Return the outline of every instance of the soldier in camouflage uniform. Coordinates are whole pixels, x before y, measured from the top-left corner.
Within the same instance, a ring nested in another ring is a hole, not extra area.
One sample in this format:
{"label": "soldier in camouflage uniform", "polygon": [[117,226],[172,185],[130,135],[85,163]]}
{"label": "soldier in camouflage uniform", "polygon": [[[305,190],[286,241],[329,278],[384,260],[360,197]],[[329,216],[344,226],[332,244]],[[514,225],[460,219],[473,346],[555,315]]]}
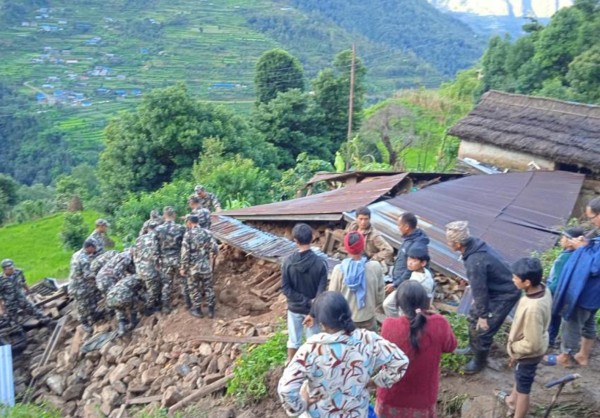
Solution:
{"label": "soldier in camouflage uniform", "polygon": [[97,304],[101,298],[101,294],[97,288],[94,278],[91,272],[91,263],[97,255],[96,251],[97,241],[93,239],[89,239],[84,242],[83,248],[74,254],[71,259],[71,269],[69,277],[69,292],[77,303],[77,307],[79,318],[84,330],[90,334],[93,330],[93,325],[95,318]]}
{"label": "soldier in camouflage uniform", "polygon": [[[186,230],[184,226],[175,223],[176,214],[172,207],[168,206],[163,209],[163,216],[164,222],[156,228],[159,251],[159,269],[161,280],[161,299],[163,312],[168,313],[171,309],[171,303],[172,289],[175,284],[175,280],[179,277],[179,263],[181,248],[181,243]],[[191,303],[185,280],[181,280],[182,292],[187,305],[190,307]]]}
{"label": "soldier in camouflage uniform", "polygon": [[113,258],[119,254],[119,252],[115,250],[109,250],[99,255],[91,262],[90,269],[92,276],[96,277],[102,268]]}
{"label": "soldier in camouflage uniform", "polygon": [[118,335],[123,336],[128,330],[134,329],[138,322],[138,311],[144,302],[143,282],[135,275],[128,275],[115,284],[108,292],[106,298],[106,306],[115,310],[118,327]]}
{"label": "soldier in camouflage uniform", "polygon": [[[211,261],[211,254],[217,255],[218,247],[216,242],[209,231],[199,226],[199,217],[196,215],[188,215],[186,221],[188,229],[183,238],[181,254],[181,268],[180,273],[183,277],[187,277],[188,286],[192,300],[192,305],[191,314],[197,317],[202,317],[203,315],[201,308],[203,289],[207,300],[208,310],[208,314],[210,318],[214,318],[215,299],[212,276]],[[203,217],[204,225],[210,217],[209,211],[202,211]]]}
{"label": "soldier in camouflage uniform", "polygon": [[154,223],[156,227],[157,226],[162,223],[162,220],[158,211],[154,209],[150,212],[150,217],[149,219],[145,221],[140,231],[138,236],[142,236],[148,232],[148,227],[150,223]]}
{"label": "soldier in camouflage uniform", "polygon": [[155,229],[159,224],[156,220],[148,223],[146,233],[137,238],[134,248],[133,257],[138,277],[142,280],[145,285],[147,292],[147,299],[144,311],[145,315],[150,315],[160,308],[161,288],[161,281],[158,269],[159,244]]}
{"label": "soldier in camouflage uniform", "polygon": [[95,229],[92,233],[88,238],[88,240],[91,239],[95,240],[97,244],[96,249],[96,254],[102,254],[108,242],[107,230],[109,226],[109,224],[106,220],[102,219],[97,219],[95,225]]}
{"label": "soldier in camouflage uniform", "polygon": [[216,196],[212,193],[206,191],[203,185],[198,185],[195,187],[195,191],[200,200],[200,207],[205,208],[213,212],[218,212],[222,211],[220,202]]}
{"label": "soldier in camouflage uniform", "polygon": [[[210,210],[202,207],[201,203],[201,199],[196,195],[192,195],[188,200],[188,204],[191,210],[189,214],[198,216],[200,220],[207,219],[209,220],[207,226],[200,226],[206,229],[210,229],[211,224],[210,219]],[[208,215],[208,217],[205,216]]]}
{"label": "soldier in camouflage uniform", "polygon": [[133,263],[132,252],[129,248],[119,253],[108,261],[100,270],[96,276],[96,287],[103,293],[104,297],[113,285],[123,278],[129,273],[135,273],[135,267]]}
{"label": "soldier in camouflage uniform", "polygon": [[21,270],[14,267],[13,261],[9,259],[4,259],[1,264],[4,273],[0,277],[0,300],[3,304],[4,314],[8,319],[10,323],[20,325],[23,321],[21,314],[27,314],[32,315],[45,325],[51,322],[50,318],[43,314],[43,312],[32,303],[26,296],[29,290],[26,284],[24,276]]}

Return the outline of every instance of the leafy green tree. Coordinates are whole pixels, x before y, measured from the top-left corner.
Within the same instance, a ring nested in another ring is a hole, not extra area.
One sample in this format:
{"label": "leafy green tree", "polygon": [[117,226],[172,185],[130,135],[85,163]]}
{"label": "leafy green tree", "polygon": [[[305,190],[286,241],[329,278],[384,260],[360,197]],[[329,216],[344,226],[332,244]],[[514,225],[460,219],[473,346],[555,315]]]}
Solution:
{"label": "leafy green tree", "polygon": [[[297,164],[293,167],[283,172],[280,181],[274,184],[274,193],[276,200],[289,200],[306,194],[305,186],[309,179],[319,172],[334,172],[333,166],[328,162],[323,160],[310,158],[307,153],[300,153],[297,158]],[[324,184],[316,184],[311,192],[316,193],[322,192],[327,190]]]}
{"label": "leafy green tree", "polygon": [[505,39],[497,35],[490,39],[487,49],[482,59],[483,72],[482,81],[482,88],[484,92],[493,89],[504,90],[507,84],[507,72],[506,63],[510,48],[510,42],[507,36]]}
{"label": "leafy green tree", "polygon": [[17,181],[10,176],[5,174],[0,174],[0,189],[4,196],[7,205],[11,206],[17,203],[18,197],[18,193],[19,185]]}
{"label": "leafy green tree", "polygon": [[569,70],[566,77],[569,82],[574,94],[576,98],[585,102],[594,103],[600,103],[600,45],[597,45],[576,57],[569,65]]}
{"label": "leafy green tree", "polygon": [[76,250],[81,248],[88,234],[88,228],[81,212],[70,212],[65,215],[63,226],[60,235],[62,241],[65,249],[72,250]]}
{"label": "leafy green tree", "polygon": [[300,61],[285,50],[277,48],[263,53],[256,64],[254,83],[257,97],[257,105],[263,103],[267,103],[276,98],[278,93],[294,89],[304,90],[304,73]]}

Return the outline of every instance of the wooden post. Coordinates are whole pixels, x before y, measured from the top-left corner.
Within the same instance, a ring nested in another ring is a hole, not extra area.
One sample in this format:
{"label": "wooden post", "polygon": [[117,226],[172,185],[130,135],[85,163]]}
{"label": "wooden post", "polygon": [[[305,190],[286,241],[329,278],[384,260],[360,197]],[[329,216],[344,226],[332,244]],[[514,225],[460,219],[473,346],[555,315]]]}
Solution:
{"label": "wooden post", "polygon": [[355,76],[355,70],[356,50],[355,43],[352,46],[352,56],[350,72],[350,86],[349,99],[348,122],[348,131],[347,136],[348,152],[346,157],[345,168],[347,172],[350,167],[351,152],[350,151],[350,144],[352,140],[352,133],[353,111],[354,92]]}

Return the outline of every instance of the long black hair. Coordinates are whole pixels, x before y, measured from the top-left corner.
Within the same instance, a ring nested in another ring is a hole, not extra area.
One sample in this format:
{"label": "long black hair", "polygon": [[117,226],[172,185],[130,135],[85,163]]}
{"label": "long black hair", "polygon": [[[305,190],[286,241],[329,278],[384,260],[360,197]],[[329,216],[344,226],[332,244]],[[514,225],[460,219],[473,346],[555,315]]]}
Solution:
{"label": "long black hair", "polygon": [[415,351],[419,352],[419,341],[421,333],[427,322],[426,312],[430,306],[430,299],[424,287],[419,283],[415,281],[407,280],[398,287],[396,295],[396,302],[403,312],[410,320],[410,343]]}
{"label": "long black hair", "polygon": [[320,294],[313,303],[311,312],[318,324],[322,324],[335,331],[345,331],[348,335],[356,329],[352,318],[352,314],[347,301],[340,292],[327,291]]}

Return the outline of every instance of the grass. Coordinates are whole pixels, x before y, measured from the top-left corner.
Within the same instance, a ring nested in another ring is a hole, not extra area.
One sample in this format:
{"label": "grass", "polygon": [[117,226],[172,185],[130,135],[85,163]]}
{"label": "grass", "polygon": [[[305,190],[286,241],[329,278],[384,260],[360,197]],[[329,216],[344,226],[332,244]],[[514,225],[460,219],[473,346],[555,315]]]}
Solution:
{"label": "grass", "polygon": [[[17,267],[23,270],[29,284],[33,284],[46,277],[64,279],[68,277],[72,252],[64,249],[59,236],[64,220],[64,214],[56,214],[45,218],[25,223],[12,225],[0,228],[0,258],[11,258],[15,263]],[[84,211],[83,215],[86,223],[89,227],[90,233],[99,214],[93,211]]]}
{"label": "grass", "polygon": [[13,407],[10,407],[0,404],[0,416],[7,418],[61,418],[61,413],[57,410],[44,405],[30,404],[17,404]]}

